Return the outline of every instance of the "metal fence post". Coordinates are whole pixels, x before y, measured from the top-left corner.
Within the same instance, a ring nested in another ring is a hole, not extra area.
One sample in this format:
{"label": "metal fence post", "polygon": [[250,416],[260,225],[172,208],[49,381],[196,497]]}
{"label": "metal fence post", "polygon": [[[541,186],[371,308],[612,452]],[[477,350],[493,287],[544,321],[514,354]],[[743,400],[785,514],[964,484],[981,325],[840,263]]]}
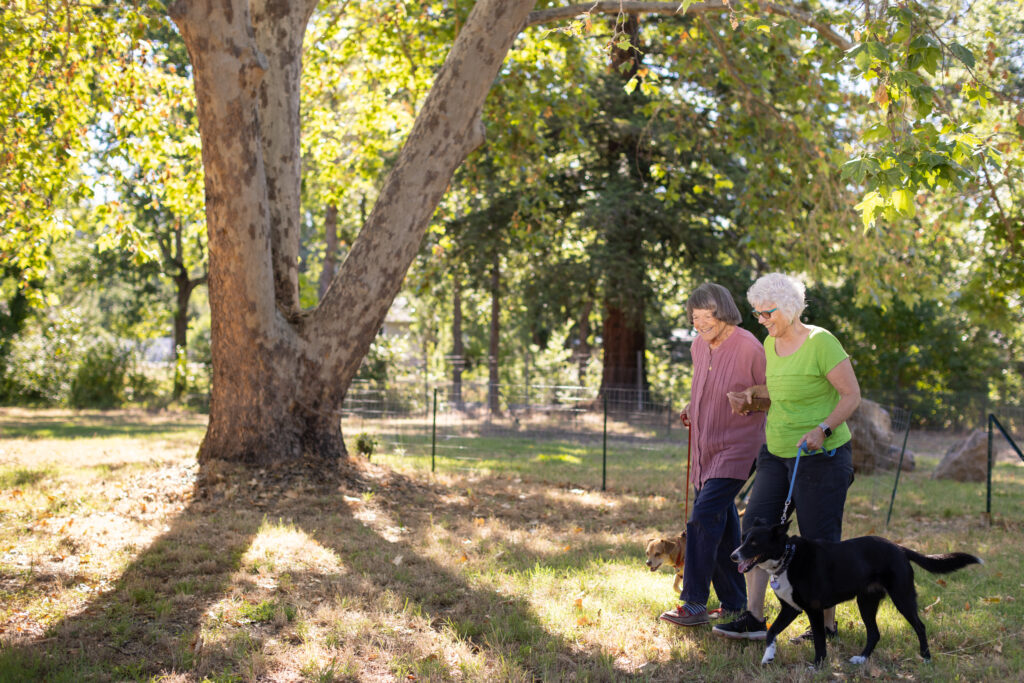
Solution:
{"label": "metal fence post", "polygon": [[433,406],[432,429],[431,454],[431,472],[435,473],[436,463],[435,459],[436,453],[436,426],[437,404],[438,389],[435,387],[433,391]]}
{"label": "metal fence post", "polygon": [[601,490],[606,491],[606,474],[607,452],[607,430],[608,408],[608,402],[607,393],[603,397],[603,410],[604,414],[603,419],[603,434],[602,457],[602,483]]}
{"label": "metal fence post", "polygon": [[888,528],[892,512],[903,462],[910,428],[910,413],[908,413],[907,424],[898,464],[896,470],[895,480],[886,521],[886,526]]}
{"label": "metal fence post", "polygon": [[988,434],[987,453],[987,481],[986,504],[986,514],[991,524],[991,499],[992,479],[993,457],[993,423],[994,415],[990,413],[987,417],[987,430]]}

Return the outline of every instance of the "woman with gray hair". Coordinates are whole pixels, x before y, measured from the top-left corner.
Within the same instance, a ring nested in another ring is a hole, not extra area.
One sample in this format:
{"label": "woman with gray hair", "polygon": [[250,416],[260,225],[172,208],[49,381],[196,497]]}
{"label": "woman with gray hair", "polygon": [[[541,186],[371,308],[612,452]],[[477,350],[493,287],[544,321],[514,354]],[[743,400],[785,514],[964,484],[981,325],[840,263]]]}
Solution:
{"label": "woman with gray hair", "polygon": [[[851,361],[838,340],[828,330],[799,321],[805,302],[805,288],[797,279],[781,273],[772,273],[759,278],[746,293],[755,315],[769,333],[764,343],[766,359],[766,384],[755,384],[728,396],[734,412],[745,413],[754,399],[771,397],[766,427],[766,442],[757,457],[757,474],[742,521],[743,533],[753,526],[777,523],[782,518],[793,472],[797,471],[792,494],[801,537],[834,543],[841,539],[844,504],[853,473],[848,419],[860,403],[860,390]],[[763,607],[768,575],[757,567],[747,574],[748,610],[737,620],[712,629],[716,634],[732,638],[765,639],[766,633]],[[835,609],[825,610],[825,635],[831,639],[836,635]],[[809,631],[793,640],[811,639]],[[795,465],[797,453],[802,455],[799,467]]]}
{"label": "woman with gray hair", "polygon": [[694,370],[690,400],[679,416],[690,429],[691,461],[688,485],[695,489],[695,498],[691,517],[686,522],[686,549],[680,605],[663,613],[659,619],[681,626],[693,626],[710,622],[707,604],[712,583],[723,611],[738,612],[747,607],[744,579],[736,571],[729,555],[740,543],[740,525],[735,499],[750,474],[754,459],[764,438],[764,413],[753,411],[741,416],[731,410],[727,393],[765,382],[765,351],[754,335],[738,326],[742,318],[728,290],[714,283],[705,283],[693,291],[687,302],[687,317],[699,334],[691,349]]}

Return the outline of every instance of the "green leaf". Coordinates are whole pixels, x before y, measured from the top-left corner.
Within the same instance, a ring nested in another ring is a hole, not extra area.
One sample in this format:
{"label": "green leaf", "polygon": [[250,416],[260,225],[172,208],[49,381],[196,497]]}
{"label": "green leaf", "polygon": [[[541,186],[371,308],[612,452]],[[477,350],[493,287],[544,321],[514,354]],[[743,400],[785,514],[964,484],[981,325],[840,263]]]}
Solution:
{"label": "green leaf", "polygon": [[950,50],[956,58],[969,68],[973,68],[976,62],[972,51],[959,43],[953,42],[949,47]]}
{"label": "green leaf", "polygon": [[677,14],[682,15],[686,14],[686,13],[690,7],[697,0],[682,0],[682,1],[677,9]]}
{"label": "green leaf", "polygon": [[896,191],[891,196],[892,204],[895,209],[904,216],[911,217],[915,216],[914,194],[912,190],[904,188]]}
{"label": "green leaf", "polygon": [[865,131],[861,138],[864,143],[872,143],[887,139],[891,136],[891,131],[889,127],[882,123],[876,123]]}

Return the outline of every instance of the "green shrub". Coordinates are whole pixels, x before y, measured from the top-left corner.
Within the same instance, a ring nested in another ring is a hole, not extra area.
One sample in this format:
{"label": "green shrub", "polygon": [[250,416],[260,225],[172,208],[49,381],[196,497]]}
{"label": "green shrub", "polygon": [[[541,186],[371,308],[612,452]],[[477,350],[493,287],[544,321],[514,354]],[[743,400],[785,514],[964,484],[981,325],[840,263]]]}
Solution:
{"label": "green shrub", "polygon": [[119,348],[112,342],[102,341],[89,348],[74,374],[70,389],[69,402],[70,406],[76,408],[113,408],[123,404],[125,397],[126,380],[131,356],[129,351]]}
{"label": "green shrub", "polygon": [[378,442],[373,436],[364,432],[357,435],[356,440],[356,449],[359,454],[364,456],[369,459],[374,452]]}
{"label": "green shrub", "polygon": [[51,406],[64,404],[68,397],[82,340],[82,322],[72,313],[65,313],[56,319],[42,320],[22,332],[11,343],[0,388],[0,400],[13,404]]}

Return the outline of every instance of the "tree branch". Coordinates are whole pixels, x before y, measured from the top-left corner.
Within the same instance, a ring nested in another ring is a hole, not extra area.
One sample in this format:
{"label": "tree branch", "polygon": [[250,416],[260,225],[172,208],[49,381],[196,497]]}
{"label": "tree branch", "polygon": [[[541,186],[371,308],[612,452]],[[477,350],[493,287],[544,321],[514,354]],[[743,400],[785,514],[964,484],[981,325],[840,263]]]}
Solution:
{"label": "tree branch", "polygon": [[[593,2],[531,12],[526,23],[527,27],[536,26],[595,13],[606,14],[655,14],[672,16],[679,15],[683,4],[679,2],[651,2],[620,0],[600,0]],[[768,13],[793,19],[804,25],[814,29],[824,39],[845,51],[854,47],[854,43],[840,34],[826,23],[816,20],[811,13],[791,7],[769,2],[759,2],[760,8]],[[697,2],[687,8],[685,15],[699,15],[729,12],[733,11],[727,3],[714,0],[707,2]]]}

